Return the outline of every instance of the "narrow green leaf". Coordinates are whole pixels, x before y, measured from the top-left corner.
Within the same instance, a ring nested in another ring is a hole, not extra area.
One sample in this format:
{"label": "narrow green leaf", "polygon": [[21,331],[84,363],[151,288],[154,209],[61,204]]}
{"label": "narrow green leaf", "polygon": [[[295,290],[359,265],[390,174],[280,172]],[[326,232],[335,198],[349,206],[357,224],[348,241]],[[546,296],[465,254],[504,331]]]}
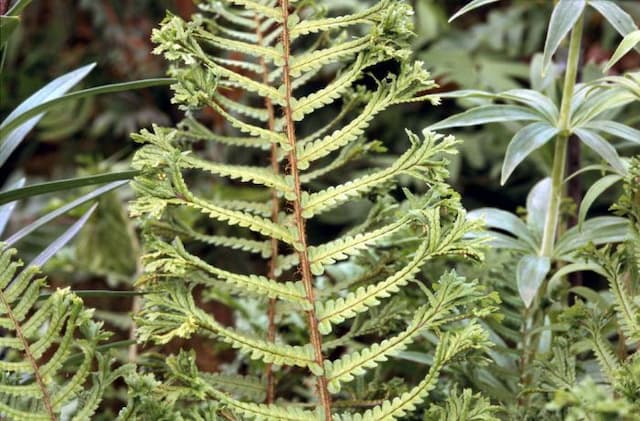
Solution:
{"label": "narrow green leaf", "polygon": [[499,98],[519,102],[543,114],[551,125],[556,125],[559,114],[559,110],[553,101],[548,97],[534,90],[528,89],[513,89],[501,93],[497,95]]}
{"label": "narrow green leaf", "polygon": [[586,5],[586,0],[560,0],[555,7],[550,20],[544,49],[543,60],[543,74],[545,74],[551,62],[551,59],[559,47],[564,38],[570,31],[582,14]]}
{"label": "narrow green leaf", "polygon": [[559,258],[568,258],[577,250],[591,242],[596,245],[624,241],[630,237],[630,223],[627,219],[620,217],[606,216],[587,219],[583,224],[581,230],[576,226],[566,231],[559,239],[554,250],[554,257]]}
{"label": "narrow green leaf", "polygon": [[545,144],[558,133],[558,129],[545,122],[537,122],[526,126],[517,132],[508,145],[502,168],[501,183],[503,186],[512,173],[519,164],[534,151]]}
{"label": "narrow green leaf", "polygon": [[10,113],[0,125],[0,158],[0,167],[2,167],[10,155],[19,145],[27,134],[39,121],[43,115],[37,115],[17,127],[13,130],[7,133],[6,138],[4,132],[6,127],[21,115],[44,102],[60,97],[80,81],[95,67],[95,63],[81,67],[71,72],[65,74],[55,79],[33,94]]}
{"label": "narrow green leaf", "polygon": [[128,82],[106,85],[82,90],[51,99],[36,105],[18,114],[11,119],[7,118],[0,127],[0,140],[8,135],[10,131],[40,114],[44,113],[55,107],[68,102],[98,95],[111,93],[124,92],[136,89],[141,89],[156,86],[169,85],[175,81],[169,78],[159,78],[157,79],[150,79]]}
{"label": "narrow green leaf", "polygon": [[0,48],[7,42],[9,38],[15,30],[20,24],[20,18],[16,16],[0,16]]}
{"label": "narrow green leaf", "polygon": [[575,133],[581,140],[585,144],[611,165],[619,174],[626,174],[627,170],[616,150],[607,140],[593,131],[585,129],[576,129]]}
{"label": "narrow green leaf", "polygon": [[37,256],[33,260],[29,265],[30,266],[41,267],[63,247],[76,235],[85,224],[97,207],[95,203],[89,210],[59,237],[55,240],[44,250]]}
{"label": "narrow green leaf", "polygon": [[524,121],[543,121],[544,117],[540,113],[525,107],[513,105],[486,105],[474,108],[448,118],[432,125],[428,127],[428,130],[438,130],[446,128],[470,126],[499,122]]}
{"label": "narrow green leaf", "polygon": [[24,8],[25,8],[30,4],[32,0],[17,0],[7,13],[8,16],[16,16],[20,14]]}
{"label": "narrow green leaf", "polygon": [[523,240],[535,250],[538,246],[537,242],[524,222],[513,214],[506,211],[494,208],[482,208],[471,211],[467,214],[468,219],[483,219],[488,228],[493,228],[508,232],[518,238]]}
{"label": "narrow green leaf", "polygon": [[517,268],[517,283],[520,296],[528,309],[537,295],[540,287],[550,269],[550,259],[545,256],[536,256],[528,255],[522,257],[519,262]]}
{"label": "narrow green leaf", "polygon": [[[18,203],[14,201],[0,205],[0,237],[9,221],[12,213],[17,204]],[[8,187],[7,191],[10,191],[14,189],[23,187],[27,179],[23,177],[18,180]]]}
{"label": "narrow green leaf", "polygon": [[0,193],[0,205],[10,202],[39,195],[46,194],[58,191],[62,191],[85,186],[100,184],[122,180],[130,180],[140,172],[133,170],[131,171],[114,172],[91,176],[60,180],[32,185]]}
{"label": "narrow green leaf", "polygon": [[450,18],[448,22],[451,22],[462,15],[472,10],[483,6],[489,4],[496,2],[501,0],[473,0],[463,7]]}
{"label": "narrow green leaf", "polygon": [[527,225],[533,230],[542,238],[543,231],[548,209],[548,205],[551,197],[552,185],[552,181],[550,177],[546,177],[535,185],[531,190],[527,197],[526,205],[527,213]]}
{"label": "narrow green leaf", "polygon": [[623,37],[634,31],[639,30],[632,17],[618,6],[614,1],[606,0],[589,0],[589,5],[595,9],[605,17],[605,18]]}
{"label": "narrow green leaf", "polygon": [[612,136],[627,140],[640,145],[640,131],[624,124],[608,120],[598,120],[586,123],[583,127],[596,131],[604,132]]}
{"label": "narrow green leaf", "polygon": [[640,30],[636,30],[628,34],[624,37],[622,41],[617,48],[611,58],[607,63],[604,69],[604,73],[605,72],[609,71],[613,65],[614,65],[625,55],[638,44],[640,43]]}
{"label": "narrow green leaf", "polygon": [[97,197],[128,183],[128,180],[123,180],[110,183],[82,196],[67,204],[57,209],[46,214],[37,220],[29,224],[18,231],[4,241],[7,248],[11,246],[32,232],[48,223],[59,216],[64,214],[73,209]]}
{"label": "narrow green leaf", "polygon": [[580,204],[578,216],[578,226],[581,228],[590,207],[601,194],[623,178],[622,176],[615,174],[613,175],[608,175],[599,179],[589,189],[584,196]]}

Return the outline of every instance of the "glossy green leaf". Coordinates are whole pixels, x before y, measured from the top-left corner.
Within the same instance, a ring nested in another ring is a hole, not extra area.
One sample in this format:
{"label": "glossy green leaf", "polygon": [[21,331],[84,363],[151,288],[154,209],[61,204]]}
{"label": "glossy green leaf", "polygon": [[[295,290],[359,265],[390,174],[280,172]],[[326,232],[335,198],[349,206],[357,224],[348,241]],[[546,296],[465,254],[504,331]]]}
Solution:
{"label": "glossy green leaf", "polygon": [[487,105],[474,108],[448,118],[432,125],[427,129],[432,130],[438,130],[446,128],[470,126],[499,122],[524,121],[543,121],[544,117],[540,114],[528,108],[514,105]]}
{"label": "glossy green leaf", "polygon": [[559,113],[558,108],[550,98],[534,90],[528,89],[515,89],[503,92],[497,95],[499,98],[519,102],[543,114],[544,116],[551,125],[555,125],[557,121]]}
{"label": "glossy green leaf", "polygon": [[121,171],[91,176],[60,180],[28,186],[0,193],[0,205],[17,200],[44,194],[86,186],[106,183],[114,181],[125,180],[130,180],[140,172],[138,171]]}
{"label": "glossy green leaf", "polygon": [[609,71],[620,59],[630,51],[638,44],[640,43],[640,30],[636,30],[624,36],[622,41],[617,48],[611,58],[607,63],[604,69],[605,72]]}
{"label": "glossy green leaf", "polygon": [[614,147],[604,138],[591,130],[583,129],[576,129],[574,133],[581,139],[581,141],[595,152],[603,159],[607,162],[620,174],[625,174],[627,171],[625,166]]}
{"label": "glossy green leaf", "polygon": [[482,6],[500,1],[501,0],[473,0],[464,6],[449,19],[449,22],[451,22],[462,15]]}
{"label": "glossy green leaf", "polygon": [[509,143],[503,163],[501,177],[501,183],[503,186],[512,173],[519,164],[534,151],[541,147],[557,134],[559,130],[546,122],[537,122],[526,126],[518,131]]}
{"label": "glossy green leaf", "polygon": [[516,273],[518,290],[519,294],[525,305],[528,309],[533,302],[538,293],[539,289],[550,269],[550,259],[545,256],[540,256],[526,255],[521,258],[518,264]]}
{"label": "glossy green leaf", "polygon": [[552,57],[559,47],[561,42],[570,31],[582,14],[586,5],[586,0],[560,0],[556,5],[554,9],[549,23],[546,41],[545,43],[543,57],[543,74],[545,74],[551,62]]}
{"label": "glossy green leaf", "polygon": [[5,134],[5,128],[20,116],[37,106],[41,104],[64,95],[70,89],[78,83],[95,67],[95,62],[61,76],[55,79],[29,97],[10,113],[0,125],[0,158],[0,167],[2,167],[10,155],[19,145],[28,133],[42,118],[43,114],[37,115],[26,121],[13,129]]}
{"label": "glossy green leaf", "polygon": [[590,207],[601,194],[606,190],[624,178],[618,174],[604,176],[596,181],[588,190],[585,194],[580,204],[578,216],[578,226],[581,228]]}

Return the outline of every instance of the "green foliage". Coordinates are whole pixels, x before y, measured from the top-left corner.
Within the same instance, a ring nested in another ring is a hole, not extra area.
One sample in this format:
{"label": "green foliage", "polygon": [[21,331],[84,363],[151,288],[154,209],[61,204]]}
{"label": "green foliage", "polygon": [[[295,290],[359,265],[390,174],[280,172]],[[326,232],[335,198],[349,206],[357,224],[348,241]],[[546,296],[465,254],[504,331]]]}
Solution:
{"label": "green foliage", "polygon": [[[372,168],[363,175],[318,189],[312,181],[332,177],[335,169],[358,159],[364,152],[352,153],[354,145],[363,145],[371,121],[388,107],[427,99],[437,105],[437,97],[421,94],[435,85],[420,62],[412,62],[408,42],[411,35],[410,8],[402,2],[386,0],[356,14],[324,17],[319,10],[302,3],[290,9],[272,2],[242,1],[201,3],[201,11],[188,22],[170,14],[154,34],[158,52],[172,62],[174,101],[189,114],[178,128],[156,127],[133,136],[142,146],[133,159],[139,174],[133,183],[139,197],[131,204],[131,213],[142,219],[145,229],[144,288],[151,291],[138,318],[140,340],[159,344],[196,335],[212,337],[263,364],[241,362],[262,378],[266,388],[274,366],[289,371],[294,366],[303,368],[319,382],[315,391],[288,384],[288,400],[308,400],[309,409],[278,401],[263,402],[214,382],[196,368],[186,354],[166,362],[182,361],[190,365],[173,371],[196,402],[214,401],[243,419],[330,419],[355,420],[400,419],[424,405],[445,369],[467,352],[486,350],[490,342],[476,320],[492,314],[496,297],[451,271],[425,287],[419,273],[427,261],[447,257],[480,259],[481,240],[464,238],[480,225],[467,219],[457,196],[445,183],[447,156],[455,153],[455,139],[426,131],[420,136],[408,131],[410,148],[382,169]],[[413,387],[365,411],[339,411],[344,385],[371,373],[429,333],[438,336],[433,362],[426,376]],[[202,310],[194,297],[195,286],[241,309],[246,299],[265,312],[269,299],[276,300],[277,319],[269,319],[267,326],[229,328]],[[350,232],[316,243],[308,226],[320,216],[338,211],[351,201],[365,197],[375,203],[369,217]],[[216,162],[199,151],[199,145],[212,142],[239,148],[271,148],[271,166]],[[418,283],[427,297],[405,298],[416,309],[412,317],[405,317],[386,339],[367,341],[363,335],[384,331],[385,304],[405,295],[408,283]],[[227,262],[212,263],[203,244],[250,253],[272,261],[270,275],[233,270]],[[271,202],[217,200],[197,182],[203,176],[236,186],[248,184],[272,194]],[[197,110],[208,106],[225,119],[229,129],[225,134],[213,133],[196,120]],[[405,202],[387,196],[407,175],[423,186],[421,195],[405,192]],[[324,278],[345,263],[359,266],[363,277],[348,276],[340,283]],[[312,119],[325,108],[342,103],[344,112],[328,122]],[[376,269],[366,261],[383,255],[386,249],[401,260]],[[381,62],[397,62],[397,72],[368,76]],[[318,89],[311,82],[322,72],[331,72],[333,79]],[[267,334],[276,324],[296,335],[275,334],[275,342]],[[165,393],[157,399],[176,401],[188,398]],[[131,401],[129,410],[135,413],[144,402]],[[378,316],[361,325],[364,314]],[[174,405],[173,410],[187,417],[187,412]],[[212,227],[213,235],[202,231],[203,225]],[[159,388],[169,387],[174,380],[168,379]],[[351,324],[349,335],[339,333]],[[228,50],[240,52],[231,59]],[[296,137],[304,126],[305,136]],[[306,314],[306,326],[299,323]]]}
{"label": "green foliage", "polygon": [[[41,277],[37,267],[31,266],[19,271],[23,263],[14,258],[15,249],[7,249],[0,256],[0,320],[3,330],[3,336],[0,342],[4,355],[1,365],[2,371],[2,383],[0,387],[0,410],[5,418],[15,420],[29,420],[54,419],[64,414],[68,419],[82,420],[92,416],[99,404],[107,387],[125,371],[125,367],[112,372],[109,366],[108,357],[97,352],[97,345],[109,336],[102,330],[102,326],[92,320],[92,312],[84,308],[82,300],[67,289],[58,289],[41,302],[45,279]],[[68,362],[74,357],[74,363]],[[97,370],[93,364],[97,361]]]}

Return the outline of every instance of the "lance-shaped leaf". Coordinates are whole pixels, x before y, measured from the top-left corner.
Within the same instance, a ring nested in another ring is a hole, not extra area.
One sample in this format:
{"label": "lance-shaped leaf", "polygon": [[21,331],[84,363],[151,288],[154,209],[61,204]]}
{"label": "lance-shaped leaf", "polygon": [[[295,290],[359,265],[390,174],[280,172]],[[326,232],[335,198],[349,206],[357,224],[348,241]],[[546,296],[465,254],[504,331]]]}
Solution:
{"label": "lance-shaped leaf", "polygon": [[593,120],[583,125],[584,127],[597,132],[603,132],[612,136],[627,140],[640,145],[640,130],[636,129],[624,124],[609,120]]}
{"label": "lance-shaped leaf", "polygon": [[625,35],[622,41],[617,48],[611,58],[607,63],[604,69],[605,72],[609,71],[620,59],[630,51],[638,44],[640,43],[640,30],[635,30]]}
{"label": "lance-shaped leaf", "polygon": [[590,243],[597,245],[626,241],[630,236],[630,224],[627,219],[619,217],[607,216],[591,218],[585,221],[580,228],[576,226],[569,229],[560,237],[554,249],[554,257],[559,258],[568,258],[579,249]]}
{"label": "lance-shaped leaf", "polygon": [[448,22],[451,22],[462,15],[467,13],[477,8],[493,3],[500,1],[501,0],[472,0],[463,7],[450,18]]}
{"label": "lance-shaped leaf", "polygon": [[464,112],[445,119],[428,127],[429,130],[439,130],[447,128],[481,125],[489,123],[517,121],[544,121],[544,115],[525,107],[513,105],[499,105],[486,105],[473,108]]}
{"label": "lance-shaped leaf", "polygon": [[599,12],[616,30],[623,37],[637,30],[639,30],[632,17],[613,1],[607,0],[588,0],[588,4]]}
{"label": "lance-shaped leaf", "polygon": [[578,214],[578,226],[581,227],[584,222],[587,213],[589,209],[598,197],[606,190],[624,178],[619,175],[607,175],[596,181],[587,191],[581,201]]}
{"label": "lance-shaped leaf", "polygon": [[551,59],[559,47],[562,41],[571,30],[582,14],[586,6],[586,0],[559,0],[554,9],[549,23],[546,41],[545,42],[543,57],[543,72],[545,74],[551,62]]}
{"label": "lance-shaped leaf", "polygon": [[516,274],[518,289],[520,296],[524,303],[526,308],[529,308],[538,293],[539,289],[550,269],[550,259],[546,256],[539,256],[525,255],[520,260],[517,267]]}
{"label": "lance-shaped leaf", "polygon": [[627,170],[625,165],[615,149],[607,140],[593,131],[581,128],[575,130],[575,134],[580,138],[580,140],[595,152],[603,159],[609,163],[619,174],[623,175],[627,173]]}
{"label": "lance-shaped leaf", "polygon": [[538,122],[526,126],[519,130],[511,140],[508,146],[502,168],[501,179],[501,184],[504,185],[516,167],[534,151],[545,144],[560,131],[546,122]]}

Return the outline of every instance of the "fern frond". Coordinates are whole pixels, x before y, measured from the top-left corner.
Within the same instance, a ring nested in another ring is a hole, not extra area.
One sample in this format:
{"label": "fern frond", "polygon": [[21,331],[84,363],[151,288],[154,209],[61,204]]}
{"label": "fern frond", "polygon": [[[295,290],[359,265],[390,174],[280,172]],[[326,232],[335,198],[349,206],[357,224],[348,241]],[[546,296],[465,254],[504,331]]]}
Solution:
{"label": "fern frond", "polygon": [[[73,408],[67,414],[74,419],[85,414],[92,415],[102,398],[104,388],[120,374],[110,373],[109,365],[101,361],[97,372],[93,372],[98,343],[107,337],[99,325],[91,320],[92,312],[85,309],[81,299],[66,289],[58,289],[44,301],[38,300],[45,278],[38,278],[39,270],[31,265],[16,275],[23,262],[13,259],[17,251],[5,248],[0,255],[0,324],[3,328],[2,344],[5,354],[0,364],[3,380],[0,386],[0,414],[8,420],[49,420],[59,417],[64,406],[80,399],[86,406]],[[63,370],[68,357],[80,352],[82,356],[74,368],[73,375],[67,375]],[[46,355],[46,361],[40,361]]]}
{"label": "fern frond", "polygon": [[173,238],[177,235],[217,247],[224,247],[232,249],[260,255],[264,258],[270,257],[271,251],[271,244],[267,241],[260,241],[237,237],[233,237],[218,235],[211,235],[203,234],[187,226],[178,226],[159,221],[153,221],[149,223],[150,229],[162,236]]}
{"label": "fern frond", "polygon": [[246,54],[255,57],[263,58],[275,65],[281,65],[283,61],[282,52],[275,48],[242,41],[235,40],[219,36],[213,35],[207,31],[199,30],[194,33],[195,38],[204,41],[212,46],[225,50]]}
{"label": "fern frond", "polygon": [[271,7],[259,2],[251,0],[225,0],[231,3],[242,6],[248,10],[254,11],[260,15],[271,18],[276,22],[282,22],[283,18],[282,11],[279,7]]}
{"label": "fern frond", "polygon": [[419,384],[409,391],[392,400],[388,400],[362,414],[342,414],[335,418],[341,421],[388,421],[398,419],[416,410],[417,406],[423,402],[435,386],[441,371],[451,360],[460,354],[471,349],[482,349],[487,347],[490,343],[486,332],[477,323],[471,323],[458,332],[446,333],[441,336],[434,355],[434,360],[426,377]]}
{"label": "fern frond", "polygon": [[353,236],[341,237],[335,240],[319,246],[313,246],[309,248],[309,256],[313,275],[321,275],[324,271],[325,266],[358,254],[362,251],[371,247],[401,230],[409,222],[409,218],[401,218],[396,222],[369,232],[357,234]]}
{"label": "fern frond", "polygon": [[415,134],[408,132],[411,143],[411,147],[390,166],[386,169],[337,186],[331,187],[303,198],[303,216],[308,219],[320,213],[330,210],[343,203],[367,192],[391,179],[403,174],[407,174],[427,182],[432,182],[435,175],[441,175],[447,160],[434,160],[433,158],[442,153],[453,153],[452,147],[457,143],[453,137],[434,134],[429,132],[425,132],[425,139],[421,144]]}
{"label": "fern frond", "polygon": [[[476,304],[489,297],[483,293],[477,282],[465,282],[464,278],[458,277],[454,272],[450,272],[440,279],[435,289],[435,293],[429,297],[429,305],[418,308],[412,320],[404,331],[393,337],[372,345],[364,349],[345,355],[333,362],[325,361],[325,369],[329,383],[330,390],[334,393],[339,392],[342,383],[350,382],[357,376],[364,374],[367,370],[375,367],[382,362],[404,350],[410,344],[423,332],[428,329],[433,329],[450,320],[449,316],[457,310],[462,311],[461,307]],[[486,306],[482,311],[492,311]],[[457,314],[456,318],[465,317]]]}
{"label": "fern frond", "polygon": [[499,421],[500,419],[496,415],[501,408],[493,404],[480,393],[473,395],[471,389],[464,389],[461,394],[456,390],[448,395],[448,399],[443,407],[437,406],[431,406],[424,418],[425,421]]}
{"label": "fern frond", "polygon": [[138,334],[142,341],[152,341],[158,344],[164,344],[175,338],[188,338],[197,332],[203,333],[215,337],[237,349],[251,358],[276,365],[281,365],[305,367],[315,373],[322,372],[322,368],[315,361],[312,347],[308,345],[302,346],[293,346],[266,341],[223,326],[212,317],[195,305],[191,291],[184,286],[176,282],[165,282],[157,285],[160,293],[149,295],[138,320],[139,326]]}
{"label": "fern frond", "polygon": [[[366,105],[359,115],[342,128],[321,139],[305,143],[299,143],[298,150],[299,167],[303,170],[308,168],[311,162],[321,158],[359,138],[375,116],[390,106],[410,99],[417,92],[435,86],[433,81],[429,79],[429,74],[421,68],[422,63],[400,73],[399,77],[389,76],[384,80],[379,82],[379,88],[374,92]],[[294,112],[294,119],[298,116]],[[298,115],[300,119],[304,115]]]}
{"label": "fern frond", "polygon": [[381,0],[376,5],[358,13],[336,17],[317,19],[311,19],[300,22],[293,27],[290,32],[290,38],[294,40],[299,37],[305,35],[320,32],[326,32],[364,23],[369,24],[375,23],[383,12],[389,8],[390,1],[386,0]]}
{"label": "fern frond", "polygon": [[254,275],[243,275],[223,270],[213,266],[186,251],[180,240],[176,238],[171,246],[162,242],[154,243],[153,251],[145,255],[145,269],[149,272],[159,276],[186,276],[190,268],[200,270],[221,281],[235,286],[248,293],[253,294],[258,297],[277,298],[300,305],[303,309],[308,307],[304,288],[300,282],[277,282],[262,276]]}
{"label": "fern frond", "polygon": [[239,137],[219,135],[213,132],[191,117],[188,117],[180,123],[178,128],[181,129],[180,136],[197,141],[201,141],[208,140],[217,142],[225,145],[252,148],[268,149],[272,143],[269,140],[258,137]]}
{"label": "fern frond", "polygon": [[379,283],[365,287],[361,287],[343,297],[318,303],[316,307],[320,331],[324,334],[328,334],[332,329],[332,325],[340,323],[380,304],[380,300],[386,298],[399,291],[400,287],[415,279],[421,268],[428,260],[441,255],[465,253],[471,256],[478,251],[474,249],[474,244],[469,243],[462,239],[470,227],[468,221],[464,221],[464,216],[460,215],[444,234],[440,225],[439,208],[426,210],[419,213],[428,221],[426,237],[415,252],[411,261],[403,268]]}

